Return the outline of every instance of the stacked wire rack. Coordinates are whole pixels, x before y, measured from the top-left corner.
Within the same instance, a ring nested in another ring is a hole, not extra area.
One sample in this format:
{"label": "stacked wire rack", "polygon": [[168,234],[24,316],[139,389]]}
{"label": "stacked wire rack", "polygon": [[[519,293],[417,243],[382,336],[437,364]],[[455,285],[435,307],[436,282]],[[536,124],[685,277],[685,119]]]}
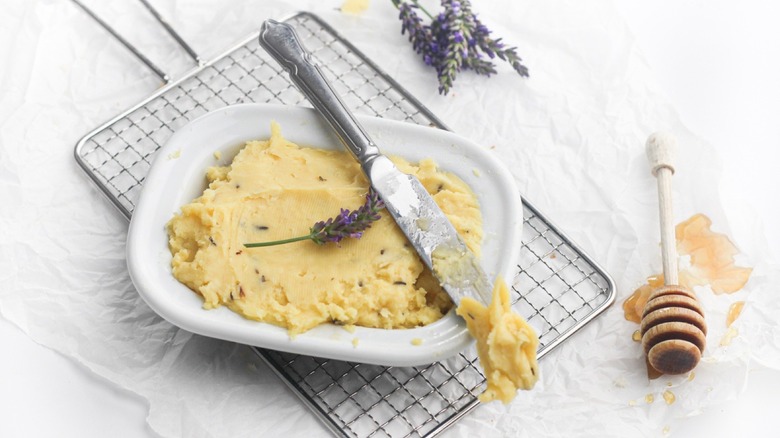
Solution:
{"label": "stacked wire rack", "polygon": [[[476,395],[482,391],[485,382],[473,347],[447,360],[420,367],[385,367],[309,357],[254,348],[267,364],[323,422],[338,437],[430,437],[438,434],[478,405]],[[308,104],[280,68],[261,50],[256,33],[211,61],[202,64],[179,80],[170,83],[140,103],[94,130],[79,141],[75,151],[77,161],[113,204],[129,219],[146,175],[157,151],[175,131],[193,119],[212,110],[236,103],[263,102],[302,105]],[[614,283],[603,270],[530,204],[524,200],[524,226],[520,262],[513,283],[513,306],[540,334],[540,358],[607,308],[614,301]],[[287,19],[348,106],[357,113],[432,126],[445,129],[444,125],[420,103],[322,20],[310,13],[300,13]]]}

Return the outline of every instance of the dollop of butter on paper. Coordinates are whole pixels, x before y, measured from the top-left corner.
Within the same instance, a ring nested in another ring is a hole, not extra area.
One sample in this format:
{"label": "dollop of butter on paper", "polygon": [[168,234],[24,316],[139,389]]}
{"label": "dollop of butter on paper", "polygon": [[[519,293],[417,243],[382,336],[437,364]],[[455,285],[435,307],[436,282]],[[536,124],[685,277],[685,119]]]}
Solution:
{"label": "dollop of butter on paper", "polygon": [[480,362],[487,380],[487,387],[479,397],[480,402],[500,400],[506,405],[516,397],[518,389],[531,390],[539,377],[537,361],[538,337],[533,328],[519,315],[512,311],[508,287],[500,276],[496,282],[491,303],[487,306],[470,297],[463,298],[456,311],[466,322],[469,331],[476,340]]}

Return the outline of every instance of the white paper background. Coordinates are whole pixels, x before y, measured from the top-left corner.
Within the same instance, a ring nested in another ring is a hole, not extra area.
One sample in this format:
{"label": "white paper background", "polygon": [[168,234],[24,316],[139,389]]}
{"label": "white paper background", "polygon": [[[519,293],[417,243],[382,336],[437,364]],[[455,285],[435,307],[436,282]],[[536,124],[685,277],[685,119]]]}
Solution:
{"label": "white paper background", "polygon": [[[493,149],[511,167],[523,194],[605,266],[619,284],[617,305],[542,361],[543,379],[534,391],[522,394],[509,408],[488,404],[465,418],[449,432],[454,437],[492,431],[506,436],[553,434],[658,435],[679,416],[694,415],[738,394],[746,380],[749,361],[780,369],[780,333],[772,322],[779,309],[768,288],[777,282],[777,270],[763,261],[769,259],[759,234],[740,240],[744,264],[757,268],[746,290],[735,296],[701,294],[711,326],[708,352],[693,381],[664,378],[647,383],[638,346],[629,338],[636,326],[624,321],[619,303],[648,275],[659,271],[654,182],[647,171],[642,144],[649,133],[660,128],[675,132],[683,146],[675,182],[675,209],[680,220],[700,211],[712,217],[716,230],[730,233],[716,190],[721,167],[711,147],[691,135],[660,94],[619,15],[609,2],[479,3],[481,17],[497,34],[516,44],[531,70],[531,80],[522,80],[502,65],[500,74],[490,79],[461,75],[450,97],[437,96],[434,74],[420,65],[400,31],[392,6],[376,0],[361,17],[346,16],[335,10],[340,2],[236,2],[229,8],[206,0],[197,2],[155,2],[161,12],[206,59],[255,29],[264,18],[278,18],[301,8],[320,14],[459,133]],[[104,201],[72,160],[72,146],[87,131],[149,94],[160,82],[79,10],[66,1],[9,2],[0,23],[1,57],[14,60],[0,71],[0,227],[0,311],[37,341],[73,358],[101,376],[150,400],[150,426],[163,436],[254,436],[269,432],[301,437],[323,429],[248,348],[191,335],[162,322],[137,296],[126,274],[124,255],[125,220]],[[149,56],[173,75],[187,69],[186,58],[136,3],[87,2]],[[725,308],[735,299],[747,299],[746,311],[736,324],[741,334],[728,349],[716,347],[725,330]],[[671,407],[663,403],[660,393],[670,385],[678,400]],[[643,402],[647,393],[655,394],[655,404]]]}

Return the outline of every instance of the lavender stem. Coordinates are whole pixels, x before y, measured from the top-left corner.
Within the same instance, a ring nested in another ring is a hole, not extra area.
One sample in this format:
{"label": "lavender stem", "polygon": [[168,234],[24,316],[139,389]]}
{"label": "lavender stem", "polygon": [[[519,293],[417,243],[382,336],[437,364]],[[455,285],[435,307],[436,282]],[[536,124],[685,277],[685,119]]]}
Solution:
{"label": "lavender stem", "polygon": [[293,238],[286,239],[268,242],[252,243],[244,244],[245,249],[246,248],[265,247],[291,243],[299,241],[309,240],[313,237],[311,233],[310,234]]}

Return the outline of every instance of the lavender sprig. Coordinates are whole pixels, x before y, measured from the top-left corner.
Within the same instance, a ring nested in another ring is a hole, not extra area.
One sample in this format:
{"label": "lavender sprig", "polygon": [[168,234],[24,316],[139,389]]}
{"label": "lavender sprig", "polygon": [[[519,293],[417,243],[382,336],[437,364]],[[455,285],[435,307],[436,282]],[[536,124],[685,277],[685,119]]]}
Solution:
{"label": "lavender sprig", "polygon": [[490,58],[497,56],[501,59],[509,63],[522,77],[529,77],[528,68],[522,64],[522,59],[518,56],[515,47],[505,48],[501,38],[494,40],[490,37],[491,31],[485,26],[474,16],[475,29],[474,36],[475,44],[479,46]]}
{"label": "lavender sprig", "polygon": [[[497,57],[508,63],[523,77],[528,77],[528,69],[523,64],[514,47],[505,47],[501,40],[490,38],[491,31],[480,21],[472,10],[470,0],[441,0],[442,11],[435,17],[419,5],[418,0],[391,0],[399,11],[399,18],[402,23],[401,34],[407,34],[415,52],[421,55],[425,64],[434,67],[438,76],[440,94],[447,94],[451,88],[458,72],[465,69],[472,70],[476,73],[488,76],[496,73],[495,65],[491,60]],[[417,11],[422,11],[430,20],[430,24],[425,24]]]}
{"label": "lavender sprig", "polygon": [[400,2],[395,4],[399,11],[399,18],[402,22],[402,27],[401,31],[402,35],[408,32],[409,40],[412,44],[414,49],[418,54],[422,54],[426,64],[431,65],[430,53],[431,49],[431,37],[430,33],[416,12],[420,6],[404,2]]}
{"label": "lavender sprig", "polygon": [[353,212],[343,208],[336,217],[315,223],[310,229],[309,234],[292,238],[268,242],[243,244],[246,248],[263,247],[283,244],[306,240],[310,240],[319,245],[323,245],[329,242],[337,243],[346,238],[361,238],[364,231],[370,227],[372,223],[380,219],[380,212],[384,207],[384,203],[372,187],[367,194],[365,203]]}

